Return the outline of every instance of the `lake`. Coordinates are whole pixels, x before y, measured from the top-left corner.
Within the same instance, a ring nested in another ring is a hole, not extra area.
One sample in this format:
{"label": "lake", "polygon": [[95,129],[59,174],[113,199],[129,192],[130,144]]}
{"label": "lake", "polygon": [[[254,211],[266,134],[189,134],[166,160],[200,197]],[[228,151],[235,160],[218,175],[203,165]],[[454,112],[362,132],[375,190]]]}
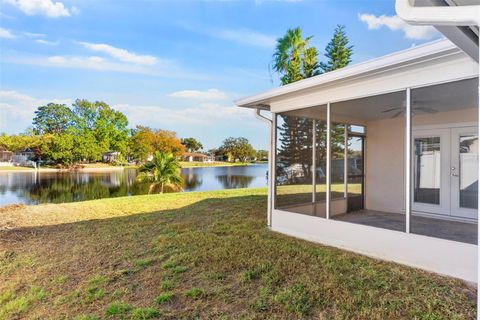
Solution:
{"label": "lake", "polygon": [[[125,169],[105,172],[84,172],[80,171],[68,172],[0,172],[0,206],[19,203],[28,204],[73,202],[103,198],[147,194],[149,189],[149,183],[141,183],[136,180],[138,169]],[[185,183],[184,192],[244,188],[265,187],[267,183],[267,164],[256,164],[248,166],[190,168],[181,169]]]}

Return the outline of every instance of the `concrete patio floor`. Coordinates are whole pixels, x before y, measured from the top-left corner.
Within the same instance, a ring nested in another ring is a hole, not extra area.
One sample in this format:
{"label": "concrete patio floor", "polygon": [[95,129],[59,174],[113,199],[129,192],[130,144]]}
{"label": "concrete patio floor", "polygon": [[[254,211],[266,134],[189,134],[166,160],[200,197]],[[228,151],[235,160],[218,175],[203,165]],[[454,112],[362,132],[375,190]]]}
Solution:
{"label": "concrete patio floor", "polygon": [[[439,219],[413,215],[411,218],[411,233],[450,240],[473,244],[477,244],[477,224]],[[334,216],[333,219],[348,222],[399,231],[405,231],[405,216],[401,214],[367,210],[360,210],[353,212]]]}

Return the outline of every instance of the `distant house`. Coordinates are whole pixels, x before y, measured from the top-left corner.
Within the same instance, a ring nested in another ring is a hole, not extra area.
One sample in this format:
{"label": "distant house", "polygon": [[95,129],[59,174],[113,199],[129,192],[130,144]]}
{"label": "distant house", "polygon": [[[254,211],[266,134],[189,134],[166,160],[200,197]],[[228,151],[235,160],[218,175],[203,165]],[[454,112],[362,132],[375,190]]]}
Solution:
{"label": "distant house", "polygon": [[3,148],[3,149],[0,150],[0,165],[5,166],[9,165],[13,165],[12,160],[13,152],[7,150]]}
{"label": "distant house", "polygon": [[120,152],[114,151],[109,151],[103,154],[103,162],[109,163],[114,162],[120,159]]}
{"label": "distant house", "polygon": [[36,156],[36,152],[32,149],[31,148],[27,148],[21,151],[18,151],[12,154],[11,159],[11,160],[14,165],[27,166],[35,166],[34,160]]}
{"label": "distant house", "polygon": [[217,155],[213,158],[215,158],[215,161],[225,161],[225,156],[223,155]]}
{"label": "distant house", "polygon": [[187,152],[183,154],[183,161],[190,162],[211,162],[215,161],[215,157],[213,156],[200,153],[193,153]]}

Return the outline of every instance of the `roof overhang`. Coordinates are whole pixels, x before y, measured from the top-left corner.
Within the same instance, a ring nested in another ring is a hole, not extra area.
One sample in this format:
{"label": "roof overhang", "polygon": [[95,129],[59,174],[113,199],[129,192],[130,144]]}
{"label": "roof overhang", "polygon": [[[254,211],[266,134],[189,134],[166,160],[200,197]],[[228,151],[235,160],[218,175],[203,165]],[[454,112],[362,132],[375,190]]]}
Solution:
{"label": "roof overhang", "polygon": [[350,66],[283,86],[255,95],[241,99],[236,101],[236,105],[242,107],[267,109],[273,112],[280,112],[332,102],[344,101],[352,99],[398,91],[410,87],[420,87],[426,85],[476,77],[475,68],[476,63],[461,50],[447,39],[443,39],[415,47],[372,60]]}
{"label": "roof overhang", "polygon": [[[435,28],[476,61],[479,62],[479,30],[478,26],[435,26]],[[479,5],[479,0],[415,0],[415,6],[423,7],[428,6],[456,6]]]}

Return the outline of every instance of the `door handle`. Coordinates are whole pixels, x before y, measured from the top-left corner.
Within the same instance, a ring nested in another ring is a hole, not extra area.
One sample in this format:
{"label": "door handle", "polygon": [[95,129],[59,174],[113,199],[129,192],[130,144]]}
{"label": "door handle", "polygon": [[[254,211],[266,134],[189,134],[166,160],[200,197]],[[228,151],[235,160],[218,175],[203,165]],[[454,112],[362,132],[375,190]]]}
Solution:
{"label": "door handle", "polygon": [[460,176],[458,174],[454,173],[452,173],[452,176],[456,177]]}

